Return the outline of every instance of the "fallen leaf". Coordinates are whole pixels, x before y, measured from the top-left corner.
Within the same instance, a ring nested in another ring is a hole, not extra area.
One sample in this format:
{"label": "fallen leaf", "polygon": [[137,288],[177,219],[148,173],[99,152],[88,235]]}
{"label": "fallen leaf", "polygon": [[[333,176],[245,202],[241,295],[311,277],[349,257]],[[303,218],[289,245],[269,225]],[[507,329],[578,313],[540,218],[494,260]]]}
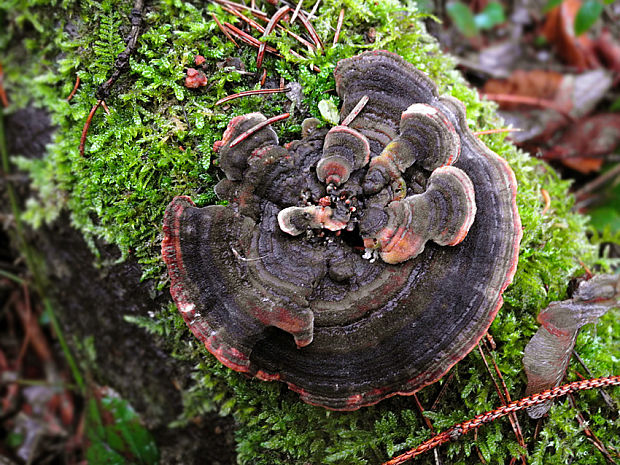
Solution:
{"label": "fallen leaf", "polygon": [[562,137],[549,149],[543,152],[543,159],[558,159],[567,166],[583,173],[594,172],[600,170],[605,156],[613,152],[620,144],[620,114],[614,113],[606,113],[584,118],[567,128]]}
{"label": "fallen leaf", "polygon": [[568,64],[574,66],[580,70],[591,69],[600,67],[600,63],[593,50],[592,42],[587,35],[576,36],[575,31],[575,19],[582,5],[581,0],[564,0],[561,4],[549,11],[542,32],[548,41],[553,44],[558,55]]}
{"label": "fallen leaf", "polygon": [[[620,279],[618,275],[598,275],[586,281],[582,281],[572,299],[559,302],[552,302],[546,309],[542,310],[538,317],[541,326],[525,348],[523,361],[528,380],[526,395],[530,395],[548,389],[559,386],[563,378],[571,356],[579,330],[583,325],[596,322],[599,317],[620,304]],[[541,418],[549,409],[552,403],[550,401],[526,409],[531,418]]]}

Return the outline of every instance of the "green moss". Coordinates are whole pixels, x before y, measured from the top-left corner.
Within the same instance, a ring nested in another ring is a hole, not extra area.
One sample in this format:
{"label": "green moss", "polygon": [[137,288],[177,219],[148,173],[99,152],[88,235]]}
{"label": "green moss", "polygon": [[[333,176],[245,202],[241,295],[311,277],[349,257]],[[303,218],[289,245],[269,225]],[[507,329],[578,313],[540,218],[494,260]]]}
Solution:
{"label": "green moss", "polygon": [[[53,220],[63,207],[70,212],[73,223],[92,243],[97,237],[119,246],[124,258],[133,254],[143,266],[144,277],[157,280],[163,289],[167,278],[158,252],[163,211],[174,195],[187,194],[200,206],[215,201],[212,187],[218,175],[212,149],[231,117],[257,110],[272,116],[287,110],[290,103],[285,95],[239,99],[218,107],[213,104],[225,95],[256,87],[256,78],[217,65],[227,56],[238,56],[249,72],[255,72],[256,49],[244,46],[238,49],[221,34],[210,13],[232,23],[239,21],[215,5],[198,6],[179,0],[150,1],[145,17],[145,29],[127,72],[119,79],[108,98],[109,116],[100,110],[95,116],[88,135],[84,159],[78,151],[84,121],[95,101],[94,92],[107,78],[129,28],[130,2],[118,0],[90,1],[78,6],[69,1],[53,8],[38,6],[36,1],[0,0],[0,47],[4,49],[5,84],[13,103],[9,110],[31,103],[48,109],[58,130],[46,156],[40,160],[15,159],[19,166],[29,171],[40,196],[30,201],[25,217],[34,225]],[[240,462],[256,464],[299,463],[374,464],[414,446],[431,436],[409,398],[393,398],[353,413],[336,413],[303,404],[282,384],[250,380],[221,366],[191,337],[174,306],[168,306],[152,320],[133,320],[166,340],[172,355],[195,363],[194,385],[185,392],[185,409],[179,423],[210,410],[233,414],[239,423],[237,435]],[[506,303],[490,329],[497,344],[495,357],[514,399],[523,394],[525,383],[521,362],[523,348],[536,329],[535,314],[553,300],[564,299],[569,279],[582,273],[579,261],[594,264],[597,250],[585,237],[586,218],[571,212],[572,198],[567,195],[568,183],[559,179],[547,165],[516,150],[501,134],[481,136],[490,148],[508,160],[519,181],[518,203],[524,230],[519,266],[514,282],[504,295]],[[476,94],[453,69],[453,60],[440,53],[434,40],[423,31],[422,15],[393,1],[377,2],[324,0],[314,24],[327,46],[324,52],[300,60],[289,52],[301,48],[291,37],[273,37],[284,58],[265,57],[269,78],[299,83],[303,90],[302,100],[291,110],[292,117],[275,127],[284,142],[299,137],[300,122],[307,116],[321,117],[317,104],[325,98],[338,103],[332,74],[338,60],[371,48],[394,50],[436,80],[442,93],[450,93],[466,103],[471,129],[478,130],[501,126],[492,103],[479,101]],[[455,367],[453,380],[435,410],[426,412],[438,430],[500,404],[477,350]],[[534,439],[535,422],[520,416],[532,463],[559,464],[574,456],[586,464],[602,460],[597,450],[586,440],[565,401],[557,402],[538,439]],[[441,454],[454,464],[477,463],[479,451],[489,463],[502,463],[521,452],[507,420],[480,429],[476,440],[471,436],[442,448]],[[583,331],[577,347],[596,376],[617,372],[617,342],[620,328],[616,318],[606,316],[595,330]],[[576,395],[581,409],[588,412],[594,432],[606,445],[618,447],[618,422],[594,392]],[[183,87],[184,74],[197,53],[205,56],[209,86],[198,90]],[[443,380],[418,393],[423,406],[431,406],[442,385]],[[340,8],[346,11],[340,43],[330,46]],[[82,83],[71,103],[65,101],[79,72]],[[551,194],[551,207],[543,216],[542,188]],[[369,28],[375,28],[375,42],[366,41]],[[417,463],[434,463],[431,453]]]}

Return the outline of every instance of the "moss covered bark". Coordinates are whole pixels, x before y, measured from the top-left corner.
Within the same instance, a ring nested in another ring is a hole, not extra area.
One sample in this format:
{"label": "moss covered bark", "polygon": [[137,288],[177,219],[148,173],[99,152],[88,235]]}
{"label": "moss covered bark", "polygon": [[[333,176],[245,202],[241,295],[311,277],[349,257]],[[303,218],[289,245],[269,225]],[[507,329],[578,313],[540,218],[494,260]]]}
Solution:
{"label": "moss covered bark", "polygon": [[[98,266],[111,266],[95,245],[100,239],[121,249],[121,260],[136,260],[159,300],[167,302],[167,278],[159,252],[163,211],[174,195],[190,195],[200,207],[216,200],[212,188],[220,175],[212,149],[231,117],[257,110],[270,117],[288,110],[293,116],[276,127],[283,143],[299,137],[301,120],[312,115],[324,120],[318,105],[322,99],[338,104],[332,73],[338,60],[369,49],[387,49],[400,54],[435,80],[441,92],[455,96],[466,104],[470,128],[480,130],[501,126],[491,103],[481,102],[423,28],[424,15],[398,2],[323,1],[313,24],[326,44],[331,44],[340,8],[346,8],[340,43],[316,54],[304,51],[292,37],[273,36],[270,42],[279,49],[284,58],[266,57],[267,80],[301,85],[300,100],[281,95],[242,98],[216,108],[215,101],[231,93],[256,88],[261,73],[255,74],[256,50],[243,45],[237,49],[219,30],[210,13],[235,24],[239,21],[216,5],[173,0],[147,2],[138,49],[106,101],[111,113],[97,112],[90,127],[84,158],[78,152],[83,125],[94,102],[96,88],[109,77],[116,55],[124,49],[124,38],[130,27],[131,2],[116,0],[57,3],[51,7],[35,0],[0,0],[0,41],[6,88],[12,102],[9,113],[29,104],[46,109],[58,129],[44,157],[32,160],[14,153],[13,163],[29,173],[38,195],[29,200],[24,216],[34,228],[53,221],[64,211],[100,258]],[[336,413],[303,404],[284,385],[248,379],[219,365],[209,353],[193,341],[172,304],[158,304],[152,317],[130,315],[120,307],[113,310],[128,315],[126,321],[149,329],[170,354],[193,367],[193,385],[183,391],[184,410],[175,423],[179,425],[208,411],[233,415],[239,425],[236,434],[239,462],[256,464],[297,463],[375,464],[431,436],[410,398],[393,398],[356,412]],[[481,136],[486,144],[511,164],[519,184],[518,203],[524,230],[519,265],[513,285],[505,293],[505,303],[490,331],[498,346],[494,354],[514,399],[524,393],[525,379],[521,363],[522,350],[537,328],[535,315],[551,301],[565,298],[570,279],[583,273],[580,261],[592,266],[597,260],[597,248],[586,239],[587,218],[571,212],[572,200],[567,193],[569,185],[545,164],[516,150],[501,134]],[[602,457],[584,435],[567,402],[559,401],[534,439],[535,422],[520,416],[531,464],[602,463]],[[500,404],[479,354],[475,350],[452,370],[454,375],[443,398],[427,415],[438,430]],[[482,428],[476,438],[467,437],[442,449],[441,454],[454,464],[478,463],[480,454],[490,463],[505,463],[522,452],[507,420]],[[597,377],[618,372],[617,350],[620,325],[611,313],[596,327],[583,330],[576,349]],[[579,394],[578,407],[588,413],[593,431],[610,448],[620,448],[620,423],[595,392]],[[185,72],[197,54],[204,55],[209,85],[198,90],[183,87]],[[430,409],[444,381],[424,389],[419,395],[422,404]],[[81,84],[72,102],[65,101],[79,73]],[[553,202],[544,215],[541,188],[548,191]],[[230,56],[241,59],[246,72],[230,66]],[[289,50],[299,50],[307,59],[296,58]],[[434,463],[432,453],[418,463]],[[569,369],[568,379],[576,379],[576,369]],[[303,33],[295,24],[291,30]]]}

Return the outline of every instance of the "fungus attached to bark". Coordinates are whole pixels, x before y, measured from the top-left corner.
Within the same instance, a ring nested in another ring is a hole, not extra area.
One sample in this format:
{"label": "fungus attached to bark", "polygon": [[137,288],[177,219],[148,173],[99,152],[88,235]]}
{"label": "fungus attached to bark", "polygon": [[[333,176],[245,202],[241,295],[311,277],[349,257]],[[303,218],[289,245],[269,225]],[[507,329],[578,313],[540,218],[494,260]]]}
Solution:
{"label": "fungus attached to bark", "polygon": [[303,123],[303,138],[280,148],[276,134],[259,112],[234,118],[215,147],[226,178],[216,186],[216,192],[228,205],[196,208],[188,197],[176,197],[166,209],[162,252],[169,269],[172,296],[190,329],[220,361],[231,368],[262,379],[284,381],[306,402],[338,410],[352,410],[396,394],[410,394],[438,379],[471,350],[486,331],[502,303],[502,293],[512,279],[516,268],[521,229],[515,201],[516,181],[506,162],[484,146],[468,129],[462,104],[451,97],[439,97],[433,81],[395,54],[372,51],[340,62],[335,72],[337,91],[342,101],[341,120],[345,123],[328,131],[318,128],[316,119]]}

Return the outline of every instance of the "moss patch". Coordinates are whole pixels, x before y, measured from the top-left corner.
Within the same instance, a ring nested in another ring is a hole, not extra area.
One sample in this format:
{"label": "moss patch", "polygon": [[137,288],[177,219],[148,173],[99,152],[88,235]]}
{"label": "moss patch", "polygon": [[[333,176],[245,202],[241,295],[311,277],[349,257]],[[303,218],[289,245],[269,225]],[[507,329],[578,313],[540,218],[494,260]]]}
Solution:
{"label": "moss patch", "polygon": [[[259,76],[242,73],[222,63],[227,56],[239,57],[247,72],[255,72],[256,50],[248,46],[235,47],[219,30],[210,13],[237,25],[239,20],[215,5],[197,5],[179,0],[148,2],[138,49],[108,98],[109,116],[99,109],[90,128],[84,158],[78,152],[83,124],[94,102],[96,88],[109,77],[115,57],[124,47],[123,37],[129,32],[130,2],[118,0],[88,1],[78,5],[68,0],[51,8],[33,0],[0,0],[0,47],[4,52],[5,86],[13,102],[8,111],[30,104],[46,108],[59,129],[47,154],[40,160],[13,159],[20,167],[29,171],[40,197],[29,201],[26,217],[34,226],[54,219],[62,208],[69,209],[74,226],[92,241],[97,237],[119,246],[123,258],[134,255],[143,266],[144,278],[155,279],[164,292],[167,278],[159,252],[163,211],[174,195],[189,194],[200,206],[216,201],[211,187],[220,176],[211,148],[233,116],[259,110],[269,117],[290,110],[293,116],[275,127],[283,142],[299,137],[300,123],[307,116],[321,117],[319,102],[326,99],[338,104],[332,73],[338,60],[371,48],[395,51],[436,80],[442,93],[452,94],[466,103],[470,128],[480,130],[500,126],[492,103],[480,101],[453,67],[453,60],[440,53],[434,40],[425,33],[420,13],[395,1],[377,2],[324,0],[313,24],[327,45],[324,53],[308,53],[290,36],[271,38],[284,58],[265,57],[269,83],[277,87],[280,79],[301,85],[302,99],[293,104],[285,95],[243,98],[215,107],[216,100],[235,92],[256,88]],[[431,436],[409,398],[393,398],[357,412],[339,414],[303,404],[281,384],[250,380],[221,366],[191,337],[175,308],[169,305],[151,320],[135,320],[166,339],[173,355],[195,362],[195,385],[185,393],[185,407],[180,423],[211,409],[233,414],[240,424],[237,434],[240,462],[256,464],[300,463],[375,464]],[[585,237],[586,218],[572,213],[568,186],[547,165],[516,150],[501,134],[480,136],[489,147],[509,161],[519,181],[518,203],[524,230],[519,266],[513,284],[504,295],[506,303],[490,329],[498,346],[494,354],[514,399],[524,392],[525,379],[521,363],[522,350],[536,329],[535,314],[553,300],[564,299],[570,278],[582,273],[579,260],[591,265],[596,259],[596,249]],[[580,463],[600,463],[602,457],[585,437],[565,401],[559,401],[553,409],[538,438],[533,440],[535,423],[523,415],[519,416],[529,450],[531,464],[562,464],[572,457]],[[456,366],[447,392],[428,415],[439,430],[500,404],[477,350]],[[471,436],[442,448],[441,455],[454,464],[476,463],[480,454],[490,463],[501,463],[521,453],[508,421],[500,421],[481,429],[476,440]],[[577,347],[596,376],[617,372],[617,343],[620,325],[611,315],[581,334]],[[576,395],[580,410],[586,411],[596,435],[609,447],[620,448],[619,423],[594,392]],[[198,90],[183,87],[185,71],[198,53],[204,56],[209,85]],[[419,392],[421,403],[429,409],[442,387],[444,380]],[[330,46],[340,8],[345,7],[345,21],[339,44]],[[82,83],[72,102],[65,101],[79,73]],[[552,196],[551,208],[543,215],[542,187]],[[299,50],[307,59],[296,58],[289,50]],[[417,463],[434,463],[431,453]],[[569,369],[569,379],[575,379],[575,369]],[[291,30],[304,34],[296,23]]]}

